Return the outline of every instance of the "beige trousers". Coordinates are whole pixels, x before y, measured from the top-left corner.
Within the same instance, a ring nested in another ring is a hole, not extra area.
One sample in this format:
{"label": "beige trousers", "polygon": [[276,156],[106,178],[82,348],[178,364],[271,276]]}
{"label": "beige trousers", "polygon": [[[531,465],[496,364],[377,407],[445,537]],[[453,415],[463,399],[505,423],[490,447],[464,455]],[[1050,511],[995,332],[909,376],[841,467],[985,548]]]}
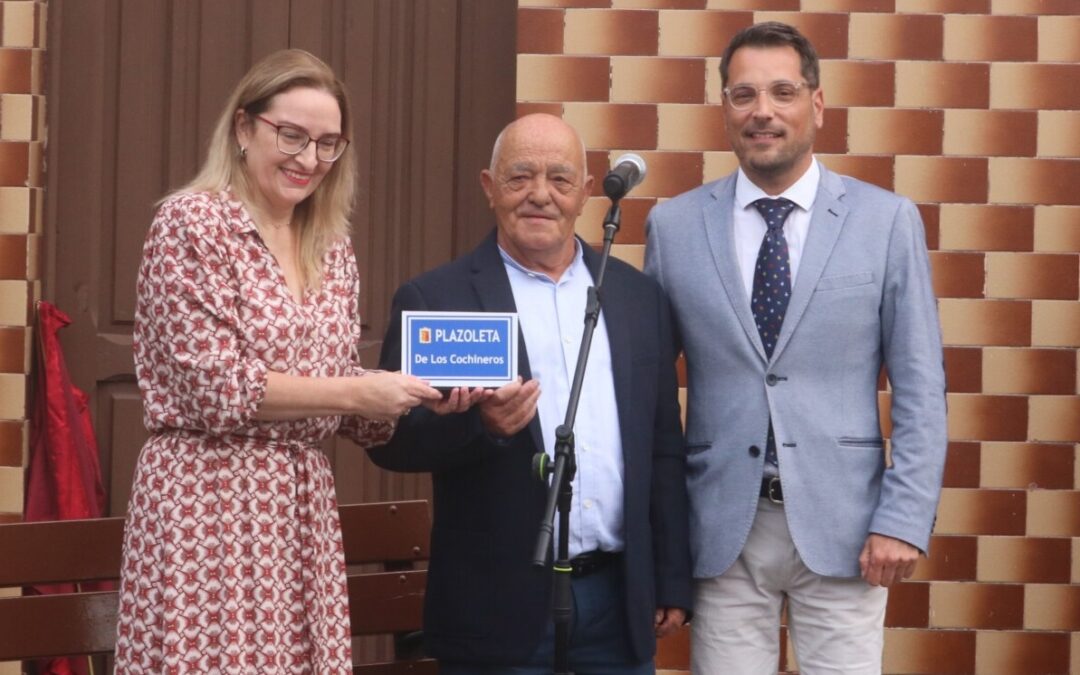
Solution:
{"label": "beige trousers", "polygon": [[694,675],[776,675],[779,661],[779,629],[782,609],[786,599],[789,630],[801,675],[880,675],[887,589],[869,586],[862,578],[834,578],[819,576],[807,568],[796,551],[789,532],[783,507],[762,498],[746,544],[737,561],[721,576],[696,581],[691,646],[691,668]]}

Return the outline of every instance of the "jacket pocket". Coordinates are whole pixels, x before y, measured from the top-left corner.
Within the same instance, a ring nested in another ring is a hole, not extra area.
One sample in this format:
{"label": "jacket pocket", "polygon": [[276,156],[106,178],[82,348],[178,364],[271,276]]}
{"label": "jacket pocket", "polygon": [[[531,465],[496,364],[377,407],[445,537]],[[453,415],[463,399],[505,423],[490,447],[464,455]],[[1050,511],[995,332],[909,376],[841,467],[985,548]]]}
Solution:
{"label": "jacket pocket", "polygon": [[825,277],[820,278],[815,288],[815,292],[837,290],[869,284],[873,282],[874,277],[871,271],[857,273]]}
{"label": "jacket pocket", "polygon": [[688,442],[684,444],[685,451],[688,456],[697,454],[705,451],[712,447],[712,442]]}
{"label": "jacket pocket", "polygon": [[884,447],[884,440],[880,437],[838,437],[837,444],[841,446],[865,448],[872,448],[879,449]]}

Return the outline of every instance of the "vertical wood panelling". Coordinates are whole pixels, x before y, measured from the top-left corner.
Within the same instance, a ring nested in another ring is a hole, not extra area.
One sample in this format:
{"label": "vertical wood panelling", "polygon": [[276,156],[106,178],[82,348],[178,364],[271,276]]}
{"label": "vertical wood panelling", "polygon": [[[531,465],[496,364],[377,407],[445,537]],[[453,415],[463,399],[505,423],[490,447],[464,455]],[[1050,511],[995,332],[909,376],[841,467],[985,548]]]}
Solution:
{"label": "vertical wood panelling", "polygon": [[[62,336],[75,383],[93,395],[99,439],[110,482],[112,514],[120,513],[126,504],[131,471],[144,435],[134,384],[131,350],[135,274],[156,200],[190,180],[205,154],[206,144],[226,96],[252,63],[271,51],[291,46],[307,49],[327,61],[346,82],[353,103],[354,144],[360,159],[360,198],[353,218],[355,247],[362,276],[361,304],[366,328],[362,348],[365,365],[375,365],[393,291],[401,281],[472,246],[487,228],[486,207],[476,177],[498,129],[514,116],[514,6],[510,3],[410,0],[165,0],[149,3],[138,0],[54,0],[50,3],[51,49],[48,121],[55,142],[49,144],[47,296],[75,319]],[[429,495],[426,476],[388,475],[374,468],[359,449],[342,440],[326,444],[338,476],[342,502]]]}

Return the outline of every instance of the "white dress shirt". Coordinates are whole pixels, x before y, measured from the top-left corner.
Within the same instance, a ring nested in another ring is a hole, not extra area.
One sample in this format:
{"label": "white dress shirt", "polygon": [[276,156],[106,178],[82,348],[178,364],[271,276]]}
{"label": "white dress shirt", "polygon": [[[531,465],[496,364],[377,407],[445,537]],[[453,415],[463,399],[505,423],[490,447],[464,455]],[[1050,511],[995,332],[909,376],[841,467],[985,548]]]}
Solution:
{"label": "white dress shirt", "polygon": [[[577,469],[573,484],[569,547],[570,557],[593,550],[620,551],[624,548],[623,527],[623,457],[607,329],[602,311],[593,336],[574,429]],[[583,330],[588,288],[595,283],[584,261],[580,243],[575,239],[576,253],[570,266],[556,282],[546,275],[526,269],[500,248],[515,300],[532,376],[541,385],[538,412],[546,452],[554,458],[555,430],[564,420]],[[558,534],[558,519],[556,515],[556,538]]]}

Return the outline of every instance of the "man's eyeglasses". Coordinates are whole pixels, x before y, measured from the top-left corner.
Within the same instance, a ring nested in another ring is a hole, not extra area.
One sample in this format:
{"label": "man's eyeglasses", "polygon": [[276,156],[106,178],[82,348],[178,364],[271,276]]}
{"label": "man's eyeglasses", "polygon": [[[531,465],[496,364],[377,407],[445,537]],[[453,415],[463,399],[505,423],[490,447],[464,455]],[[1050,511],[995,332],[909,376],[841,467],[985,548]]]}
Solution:
{"label": "man's eyeglasses", "polygon": [[764,88],[757,88],[748,84],[743,84],[723,89],[723,93],[731,107],[736,110],[745,110],[755,105],[760,92],[767,92],[771,103],[778,107],[787,107],[794,103],[803,87],[808,86],[806,82],[777,81]]}
{"label": "man's eyeglasses", "polygon": [[316,158],[320,161],[328,163],[336,161],[342,154],[349,143],[349,139],[336,135],[325,136],[318,139],[312,139],[308,133],[294,126],[277,124],[257,114],[255,118],[274,128],[277,136],[277,147],[280,152],[290,155],[299,155],[314,140],[316,147]]}

